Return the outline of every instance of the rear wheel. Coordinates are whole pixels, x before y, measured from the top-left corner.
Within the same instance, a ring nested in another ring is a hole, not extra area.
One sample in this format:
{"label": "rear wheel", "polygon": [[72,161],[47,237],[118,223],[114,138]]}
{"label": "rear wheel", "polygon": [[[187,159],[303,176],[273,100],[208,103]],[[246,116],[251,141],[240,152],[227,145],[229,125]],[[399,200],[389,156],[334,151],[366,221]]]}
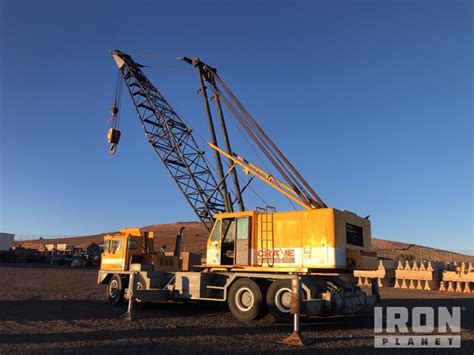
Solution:
{"label": "rear wheel", "polygon": [[261,289],[259,287],[255,281],[246,278],[239,279],[231,286],[228,297],[228,304],[230,310],[236,319],[245,322],[251,321],[261,316],[264,310],[264,303]]}
{"label": "rear wheel", "polygon": [[124,291],[123,282],[121,278],[118,274],[114,274],[109,281],[107,288],[107,299],[109,304],[115,305],[123,303],[124,297]]}
{"label": "rear wheel", "polygon": [[[145,281],[141,275],[140,276],[137,282],[137,290],[146,290],[146,285]],[[142,302],[139,298],[135,298],[134,300],[135,302],[135,306],[136,308],[141,309],[149,304],[147,303],[149,302]]]}
{"label": "rear wheel", "polygon": [[278,322],[287,323],[291,321],[291,317],[290,310],[292,293],[291,288],[291,282],[288,280],[274,280],[271,284],[267,292],[266,299],[270,314],[272,315],[274,319],[278,321]]}

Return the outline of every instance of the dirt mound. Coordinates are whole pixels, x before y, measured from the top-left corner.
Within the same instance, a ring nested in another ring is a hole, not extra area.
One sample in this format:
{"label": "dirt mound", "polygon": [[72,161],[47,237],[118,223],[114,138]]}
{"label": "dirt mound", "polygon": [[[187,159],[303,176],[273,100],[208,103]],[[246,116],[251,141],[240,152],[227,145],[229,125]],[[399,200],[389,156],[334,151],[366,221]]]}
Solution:
{"label": "dirt mound", "polygon": [[391,241],[374,238],[372,240],[372,248],[376,251],[379,256],[391,259],[410,259],[417,260],[422,259],[434,261],[451,262],[451,261],[456,262],[462,261],[467,262],[474,262],[474,256],[462,254],[434,248],[412,244]]}
{"label": "dirt mound", "polygon": [[[410,259],[422,259],[447,262],[454,261],[461,261],[474,262],[474,256],[467,255],[418,245],[374,238],[372,239],[372,249],[377,252],[379,256],[391,259],[407,258]],[[183,242],[183,250],[196,252],[205,255],[206,245],[209,233],[202,223],[198,222],[178,222],[172,223],[146,226],[141,228],[146,231],[152,231],[156,233],[155,242],[155,248],[161,248],[162,245],[166,245],[169,251],[174,250],[175,242],[175,238],[181,227],[185,227]],[[19,244],[36,243],[46,244],[57,243],[66,243],[75,246],[79,244],[93,242],[100,245],[103,244],[103,238],[106,234],[117,233],[115,232],[111,232],[93,235],[53,239],[35,240],[19,242]]]}

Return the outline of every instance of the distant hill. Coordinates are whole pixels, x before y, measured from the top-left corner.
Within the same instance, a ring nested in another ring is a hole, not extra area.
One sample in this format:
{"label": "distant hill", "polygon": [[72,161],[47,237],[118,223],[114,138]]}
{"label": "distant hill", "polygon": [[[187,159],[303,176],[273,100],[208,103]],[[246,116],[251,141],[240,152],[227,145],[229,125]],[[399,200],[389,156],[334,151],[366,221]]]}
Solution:
{"label": "distant hill", "polygon": [[[205,227],[199,222],[179,222],[175,223],[156,225],[151,225],[140,228],[143,230],[155,232],[155,248],[159,249],[162,245],[166,245],[168,250],[173,251],[175,244],[175,238],[181,227],[185,227],[183,242],[184,250],[197,252],[205,255],[206,244],[209,233]],[[118,233],[118,231],[104,233],[84,236],[44,239],[39,239],[20,241],[15,242],[16,245],[22,245],[26,247],[41,244],[70,244],[73,246],[88,242],[93,242],[100,245],[103,244],[103,237],[108,234]]]}
{"label": "distant hill", "polygon": [[[183,242],[184,250],[197,252],[205,256],[206,244],[209,233],[205,227],[199,222],[178,222],[169,224],[151,225],[142,227],[143,230],[155,232],[155,249],[158,250],[162,245],[166,245],[168,250],[172,251],[174,248],[176,235],[181,227],[185,227]],[[466,255],[418,245],[373,238],[372,241],[372,248],[381,257],[390,259],[405,258],[412,258],[446,262],[455,261],[461,261],[474,262],[474,256]],[[15,244],[24,245],[31,243],[49,244],[56,243],[66,243],[75,246],[82,243],[89,242],[93,242],[97,244],[103,244],[103,239],[104,235],[117,232],[111,232],[93,235],[51,239],[19,241]]]}
{"label": "distant hill", "polygon": [[434,261],[439,261],[446,262],[457,261],[474,262],[474,256],[451,252],[449,251],[413,244],[404,243],[373,238],[372,241],[372,247],[377,253],[379,257],[384,257],[390,259],[396,259],[405,256],[412,257],[418,260],[422,259]]}

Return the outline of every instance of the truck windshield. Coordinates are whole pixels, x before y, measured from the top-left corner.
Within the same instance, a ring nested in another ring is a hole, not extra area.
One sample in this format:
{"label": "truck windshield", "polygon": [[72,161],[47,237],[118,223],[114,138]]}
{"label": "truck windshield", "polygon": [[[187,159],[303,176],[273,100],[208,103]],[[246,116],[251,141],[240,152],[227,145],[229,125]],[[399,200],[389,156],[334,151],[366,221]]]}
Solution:
{"label": "truck windshield", "polygon": [[122,241],[115,240],[113,241],[112,242],[112,253],[115,253],[120,251],[122,246]]}
{"label": "truck windshield", "polygon": [[110,251],[110,240],[106,240],[103,249],[104,247],[103,251],[107,253],[111,252]]}

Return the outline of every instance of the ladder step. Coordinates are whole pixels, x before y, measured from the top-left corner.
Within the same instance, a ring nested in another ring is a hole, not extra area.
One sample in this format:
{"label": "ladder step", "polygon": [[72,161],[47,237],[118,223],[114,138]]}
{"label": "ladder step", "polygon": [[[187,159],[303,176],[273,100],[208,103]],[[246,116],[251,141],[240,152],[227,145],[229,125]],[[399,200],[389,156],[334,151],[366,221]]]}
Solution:
{"label": "ladder step", "polygon": [[206,286],[206,288],[211,289],[220,289],[222,290],[226,288],[222,286]]}

